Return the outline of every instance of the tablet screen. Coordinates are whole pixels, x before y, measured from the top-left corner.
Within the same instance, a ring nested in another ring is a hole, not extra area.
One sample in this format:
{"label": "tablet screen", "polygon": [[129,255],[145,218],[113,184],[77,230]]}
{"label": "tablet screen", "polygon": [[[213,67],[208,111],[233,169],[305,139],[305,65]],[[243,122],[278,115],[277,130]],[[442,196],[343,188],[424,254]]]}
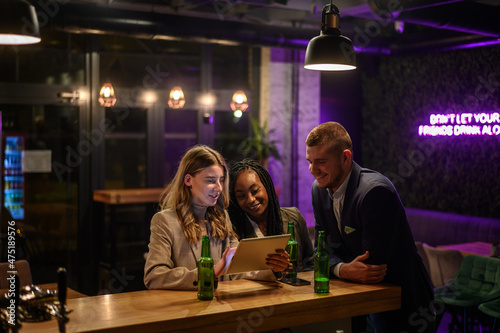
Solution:
{"label": "tablet screen", "polygon": [[291,235],[289,234],[282,235],[268,236],[260,238],[252,238],[242,239],[239,243],[234,253],[230,253],[228,256],[229,265],[225,273],[226,274],[232,274],[265,269],[270,269],[270,266],[266,265],[266,259],[268,254],[275,253],[279,248],[284,250]]}

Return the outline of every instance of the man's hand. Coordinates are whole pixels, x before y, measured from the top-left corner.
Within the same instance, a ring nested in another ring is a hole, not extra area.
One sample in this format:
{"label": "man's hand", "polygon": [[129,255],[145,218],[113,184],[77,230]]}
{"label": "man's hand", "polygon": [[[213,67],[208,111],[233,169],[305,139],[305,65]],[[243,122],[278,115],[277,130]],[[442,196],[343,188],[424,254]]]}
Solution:
{"label": "man's hand", "polygon": [[339,273],[341,278],[351,280],[357,282],[364,283],[368,284],[381,282],[385,276],[387,271],[387,264],[377,265],[370,265],[363,262],[369,258],[369,253],[367,250],[364,254],[357,257],[350,263],[345,263],[341,265]]}

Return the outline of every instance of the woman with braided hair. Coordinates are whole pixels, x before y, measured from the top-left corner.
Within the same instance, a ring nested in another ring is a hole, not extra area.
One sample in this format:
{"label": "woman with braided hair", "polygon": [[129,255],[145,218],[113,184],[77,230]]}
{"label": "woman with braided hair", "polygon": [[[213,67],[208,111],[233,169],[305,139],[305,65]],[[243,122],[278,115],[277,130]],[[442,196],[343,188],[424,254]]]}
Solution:
{"label": "woman with braided hair", "polygon": [[306,223],[300,211],[295,207],[280,207],[278,198],[270,174],[257,162],[250,159],[246,159],[236,163],[230,168],[229,177],[229,184],[230,202],[228,210],[233,227],[239,239],[277,235],[287,233],[288,222],[294,222],[295,238],[298,244],[298,258],[297,263],[299,271],[303,270],[312,269],[313,265],[312,259],[313,253],[312,243],[309,237]]}

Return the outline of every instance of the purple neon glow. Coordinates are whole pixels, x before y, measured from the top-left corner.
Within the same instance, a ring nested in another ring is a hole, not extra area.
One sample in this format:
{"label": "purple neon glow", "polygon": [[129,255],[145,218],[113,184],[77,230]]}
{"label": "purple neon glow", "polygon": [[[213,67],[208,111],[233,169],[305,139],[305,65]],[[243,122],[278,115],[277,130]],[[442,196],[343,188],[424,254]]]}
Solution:
{"label": "purple neon glow", "polygon": [[[497,40],[493,40],[478,42],[470,42],[457,45],[447,46],[437,46],[432,50],[437,51],[448,51],[455,50],[472,48],[489,46],[496,45],[500,44],[500,39],[495,39]],[[370,46],[360,46],[354,45],[355,52],[360,53],[391,55],[393,52],[390,47]],[[286,40],[292,45],[302,47],[306,47],[309,41],[302,40],[296,39]]]}
{"label": "purple neon glow", "polygon": [[390,48],[380,47],[372,47],[368,46],[362,47],[354,45],[354,48],[355,52],[361,53],[365,53],[380,54],[389,55],[391,54],[391,50]]}
{"label": "purple neon glow", "polygon": [[480,42],[463,44],[454,46],[440,48],[442,49],[439,50],[444,51],[448,51],[452,50],[465,49],[479,47],[495,45],[500,44],[500,39],[496,39],[498,40],[493,40]]}
{"label": "purple neon glow", "polygon": [[496,112],[487,113],[483,112],[481,113],[468,113],[456,114],[452,113],[448,114],[430,114],[430,125],[420,125],[418,129],[419,136],[485,136],[500,135],[500,113]]}

